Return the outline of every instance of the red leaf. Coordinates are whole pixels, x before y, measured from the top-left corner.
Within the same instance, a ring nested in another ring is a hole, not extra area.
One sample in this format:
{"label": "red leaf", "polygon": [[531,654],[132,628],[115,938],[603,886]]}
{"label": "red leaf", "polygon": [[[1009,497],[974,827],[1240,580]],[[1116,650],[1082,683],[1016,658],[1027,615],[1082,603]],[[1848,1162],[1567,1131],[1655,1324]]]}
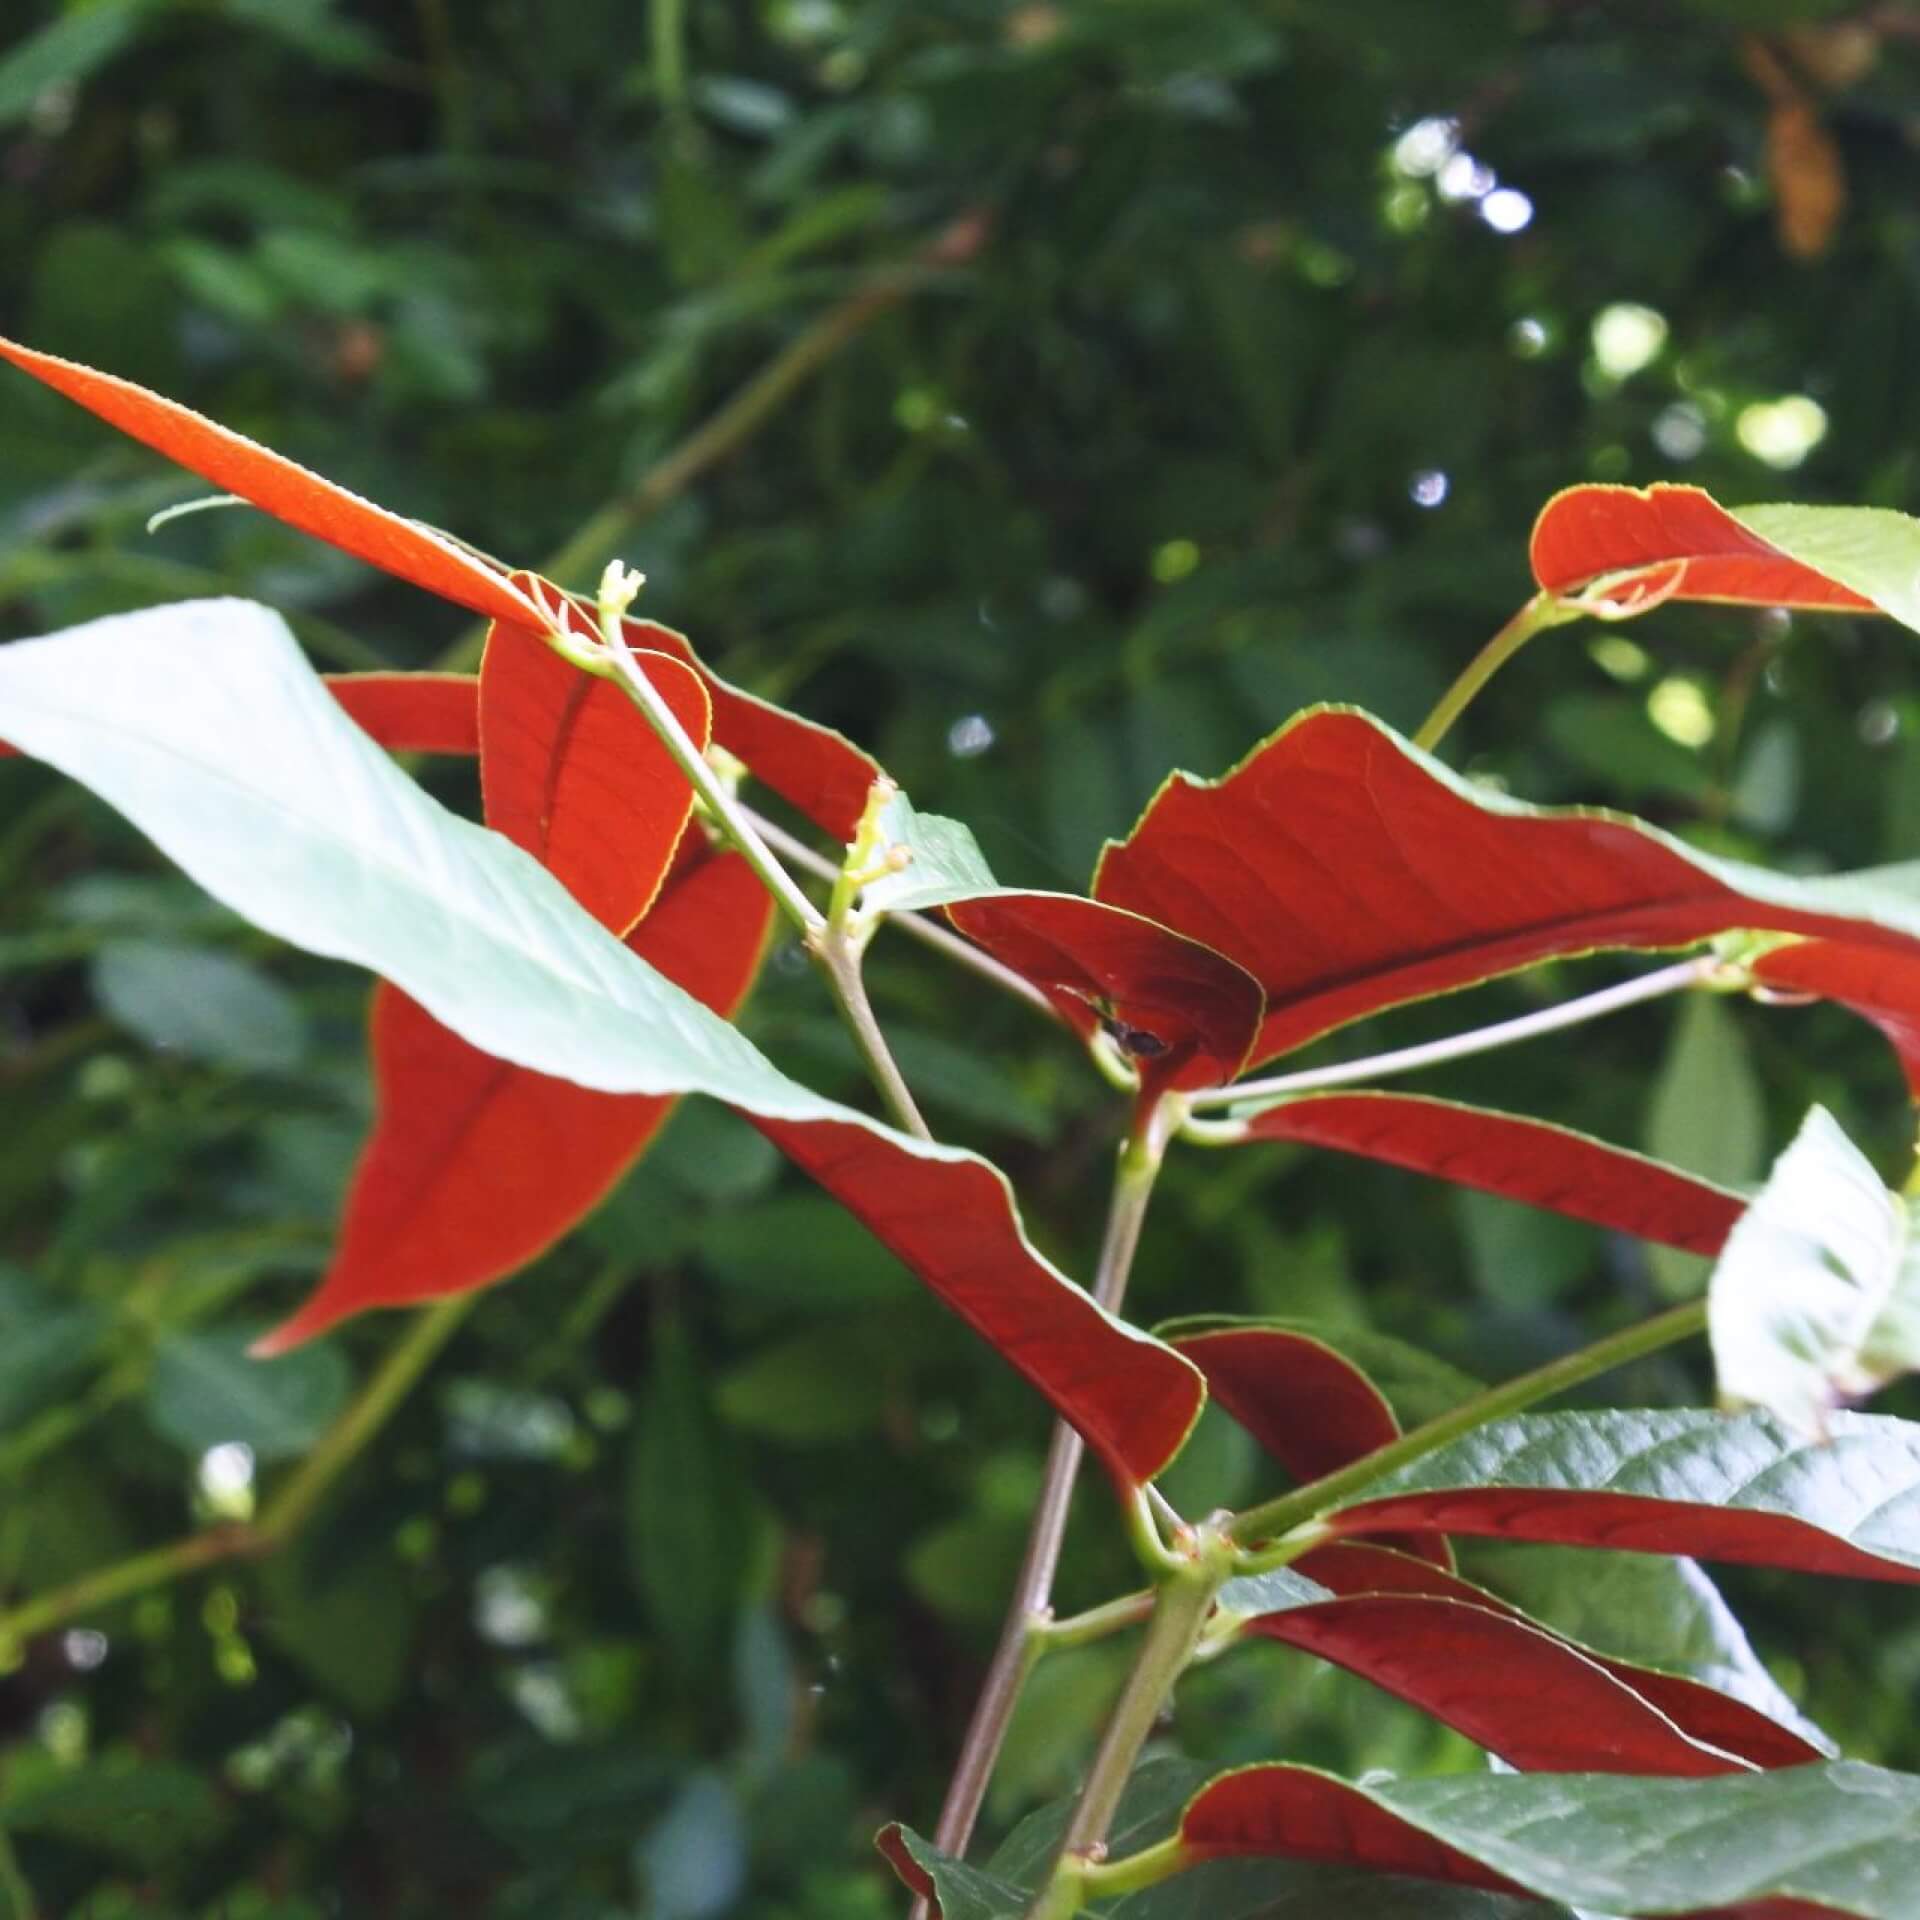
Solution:
{"label": "red leaf", "polygon": [[[1361,1368],[1323,1342],[1305,1334],[1268,1326],[1243,1326],[1170,1336],[1167,1342],[1201,1369],[1210,1396],[1301,1484],[1312,1482],[1398,1439],[1402,1429],[1389,1403]],[[1440,1537],[1416,1532],[1395,1543],[1411,1554],[1450,1565],[1450,1550]]]}
{"label": "red leaf", "polygon": [[[656,1133],[674,1104],[670,1097],[604,1094],[481,1054],[384,981],[375,990],[371,1027],[378,1105],[375,1127],[356,1168],[333,1263],[297,1314],[259,1343],[261,1354],[279,1353],[370,1307],[407,1305],[466,1292],[510,1274],[556,1242],[598,1202]],[[745,860],[730,852],[703,858],[669,888],[630,941],[632,949],[715,1011],[731,1015],[752,982],[765,942],[773,904]]]}
{"label": "red leaf", "polygon": [[746,1113],[747,1118],[848,1209],[1076,1427],[1115,1480],[1127,1487],[1153,1479],[1177,1453],[1205,1399],[1197,1369],[1169,1348],[1108,1315],[1040,1256],[1023,1235],[1006,1180],[983,1161],[910,1146],[848,1123],[780,1121]]}
{"label": "red leaf", "polygon": [[[1758,1710],[1697,1680],[1616,1659],[1569,1641],[1495,1595],[1423,1559],[1376,1544],[1344,1543],[1316,1549],[1293,1563],[1293,1570],[1344,1596],[1394,1594],[1458,1601],[1509,1618],[1570,1647],[1649,1703],[1688,1736],[1765,1769],[1802,1764],[1826,1758],[1820,1749]],[[1543,1768],[1539,1760],[1522,1760],[1493,1741],[1483,1741],[1523,1768]],[[1602,1761],[1591,1759],[1575,1763],[1602,1769]]]}
{"label": "red leaf", "polygon": [[[691,814],[694,790],[648,722],[617,684],[587,675],[556,654],[532,631],[498,622],[490,626],[479,678],[481,771],[487,823],[549,867],[589,912],[618,933],[635,924],[654,899]],[[705,686],[690,667],[659,653],[640,653],[636,658],[700,751],[708,744],[711,713]]]}
{"label": "red leaf", "polygon": [[1749,966],[1753,978],[1765,987],[1784,992],[1813,994],[1841,1003],[1877,1025],[1897,1053],[1913,1100],[1920,1103],[1920,957],[1875,950],[1831,940],[1810,940],[1769,951]]}
{"label": "red leaf", "polygon": [[325,676],[327,685],[343,709],[380,744],[393,752],[473,756],[479,753],[478,682],[474,676],[454,673],[380,671]]}
{"label": "red leaf", "polygon": [[[1658,483],[1646,489],[1599,484],[1575,486],[1553,496],[1534,523],[1529,556],[1537,584],[1553,593],[1572,593],[1603,577],[1679,563],[1679,575],[1657,597],[1824,610],[1876,612],[1876,604],[1783,553],[1741,523],[1698,487]],[[1608,582],[1609,597],[1632,596],[1632,581]]]}
{"label": "red leaf", "polygon": [[1214,1084],[1237,1075],[1260,1023],[1264,1002],[1258,982],[1222,955],[1144,918],[1089,900],[1062,894],[1010,892],[954,904],[945,910],[954,925],[1000,961],[1035,982],[1083,1037],[1103,1023],[1139,1070],[1143,1102],[1170,1090]]}
{"label": "red leaf", "polygon": [[459,605],[494,618],[537,622],[538,612],[496,570],[450,540],[369,501],[185,407],[120,378],[0,339],[0,357],[225,491],[246,499],[281,521]]}
{"label": "red leaf", "polygon": [[1747,1770],[1741,1760],[1698,1743],[1614,1672],[1550,1633],[1504,1611],[1436,1594],[1364,1593],[1284,1609],[1249,1621],[1245,1630],[1302,1649],[1359,1675],[1434,1717],[1524,1771],[1563,1772],[1600,1771],[1700,1777]]}
{"label": "red leaf", "polygon": [[[477,681],[472,675],[425,672],[375,671],[322,676],[342,708],[378,743],[394,753],[424,753],[471,756],[479,752]],[[0,740],[0,757],[16,757],[20,750]]]}
{"label": "red leaf", "polygon": [[1452,1534],[1649,1553],[1681,1554],[1693,1558],[1920,1584],[1920,1569],[1872,1554],[1809,1524],[1778,1514],[1604,1492],[1485,1487],[1408,1494],[1363,1501],[1324,1518],[1335,1535],[1375,1535],[1387,1531],[1430,1529]]}
{"label": "red leaf", "polygon": [[1095,897],[1157,920],[1233,958],[1263,984],[1269,1005],[1254,1057],[1265,1060],[1363,1016],[1560,957],[1602,949],[1679,947],[1740,927],[1828,935],[1857,944],[1915,952],[1913,938],[1863,918],[1791,904],[1795,895],[1817,901],[1816,885],[1715,864],[1648,828],[1588,811],[1536,809],[1481,795],[1364,714],[1323,708],[1297,718],[1216,783],[1178,773],[1163,787],[1128,839],[1108,845],[1094,879]]}
{"label": "red leaf", "polygon": [[[668,654],[692,667],[705,680],[713,705],[713,740],[744,763],[758,779],[836,841],[849,842],[857,831],[871,784],[883,774],[878,762],[839,733],[731,685],[706,666],[683,634],[655,623],[631,618],[623,623],[630,647]],[[548,605],[561,596],[531,575],[515,574],[515,583],[534,591]],[[586,631],[597,631],[591,607],[577,596],[564,596]]]}
{"label": "red leaf", "polygon": [[[1368,1092],[1298,1096],[1247,1120],[1249,1138],[1286,1140],[1341,1150],[1588,1221],[1599,1226],[1704,1254],[1716,1253],[1747,1204],[1743,1197],[1673,1168],[1549,1123],[1426,1097]],[[1920,960],[1909,964],[1920,982]]]}
{"label": "red leaf", "polygon": [[1192,1862],[1236,1856],[1279,1857],[1362,1867],[1375,1872],[1405,1874],[1500,1892],[1525,1893],[1518,1885],[1412,1825],[1359,1790],[1331,1776],[1293,1765],[1250,1766],[1218,1777],[1196,1794],[1183,1811],[1179,1833]]}

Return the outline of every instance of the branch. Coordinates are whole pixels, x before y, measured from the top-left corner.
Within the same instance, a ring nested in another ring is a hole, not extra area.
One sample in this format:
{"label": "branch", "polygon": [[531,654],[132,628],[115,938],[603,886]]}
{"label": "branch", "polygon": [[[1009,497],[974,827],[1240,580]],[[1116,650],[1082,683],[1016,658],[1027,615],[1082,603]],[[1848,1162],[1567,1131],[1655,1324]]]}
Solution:
{"label": "branch", "polygon": [[[923,249],[915,265],[885,272],[819,317],[734,393],[690,435],[649,468],[631,492],[606,504],[543,562],[538,572],[563,584],[587,574],[618,549],[632,530],[682,493],[715,464],[746,442],[808,378],[884,313],[936,279],[939,270],[964,265],[979,251],[988,234],[988,216],[972,209],[957,217]],[[486,629],[483,623],[464,632],[433,665],[436,671],[472,672],[484,646]]]}
{"label": "branch", "polygon": [[94,1572],[0,1614],[0,1664],[27,1641],[77,1618],[224,1561],[260,1557],[282,1548],[297,1533],[330,1488],[376,1434],[467,1315],[477,1296],[466,1294],[421,1313],[303,1463],[268,1503],[258,1522],[211,1528]]}
{"label": "branch", "polygon": [[[1703,955],[1542,1010],[1468,1032],[1350,1062],[1190,1093],[1187,1104],[1196,1108],[1232,1105],[1269,1096],[1279,1098],[1364,1081],[1371,1081],[1500,1048],[1584,1022],[1625,1007],[1705,984],[1719,970],[1720,962],[1713,955]],[[1210,1131],[1194,1136],[1209,1143],[1224,1141],[1229,1135]]]}

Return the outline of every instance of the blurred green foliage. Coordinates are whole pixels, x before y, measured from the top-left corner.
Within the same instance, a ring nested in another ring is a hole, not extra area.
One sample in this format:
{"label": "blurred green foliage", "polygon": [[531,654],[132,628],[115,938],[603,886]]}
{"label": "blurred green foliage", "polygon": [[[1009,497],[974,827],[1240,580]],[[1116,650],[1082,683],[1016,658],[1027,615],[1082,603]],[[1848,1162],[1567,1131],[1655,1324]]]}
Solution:
{"label": "blurred green foliage", "polygon": [[[656,0],[12,0],[0,41],[0,324],[24,339],[156,385],[384,502],[525,564],[561,553],[582,581],[615,549],[651,576],[643,610],[688,629],[722,670],[871,744],[923,805],[970,820],[1003,880],[1072,887],[1171,766],[1218,773],[1302,702],[1351,699],[1406,727],[1526,592],[1525,530],[1553,489],[1580,479],[1695,479],[1724,496],[1913,505],[1920,430],[1920,42],[1903,10],[1789,0]],[[584,1232],[494,1298],[291,1552],[153,1593],[37,1643],[0,1683],[0,1911],[307,1920],[323,1915],[828,1920],[897,1910],[867,1837],[890,1814],[929,1822],[1016,1558],[1045,1434],[1038,1404],[744,1126],[693,1108]],[[312,1281],[368,1110],[360,980],[273,950],[160,867],[130,831],[36,767],[4,763],[0,764],[0,1590],[22,1597],[249,1505],[397,1335],[379,1316],[262,1371],[240,1349]],[[1672,609],[1540,639],[1449,743],[1474,774],[1531,798],[1627,805],[1714,849],[1811,869],[1920,857],[1920,712],[1914,635],[1861,622]],[[1365,1167],[1275,1148],[1172,1165],[1139,1263],[1138,1314],[1255,1309],[1362,1321],[1494,1375],[1624,1322],[1698,1279],[1597,1233]],[[426,664],[461,641],[451,611],[241,510],[143,525],[200,487],[11,377],[0,400],[0,621],[15,636],[158,600],[232,590],[287,608],[324,665]],[[1900,1177],[1911,1129],[1879,1043],[1840,1014],[1701,1004],[1452,1069],[1440,1089],[1562,1119],[1727,1176],[1751,1173],[1817,1096]],[[1085,1272],[1118,1113],[1066,1042],[901,942],[881,944],[875,992],[937,1127],[1007,1165],[1044,1245]],[[1920,1617],[1898,1592],[1743,1575],[1727,1580],[1777,1678],[1854,1753],[1913,1767]],[[1404,1768],[1475,1764],[1465,1745],[1323,1667],[1265,1648],[1193,1676],[1179,1730],[1196,1754]],[[1115,1675],[1113,1647],[1042,1668],[990,1807],[997,1827],[1072,1781]],[[857,1098],[857,1073],[804,964],[780,951],[746,1021],[783,1063]],[[1608,970],[1574,966],[1340,1036],[1348,1050],[1515,1009]],[[809,363],[690,480],[673,450],[798,341]],[[1195,1505],[1270,1484],[1242,1435],[1219,1420],[1179,1471]],[[1063,1603],[1105,1599],[1129,1570],[1093,1488],[1071,1538]],[[1665,1358],[1607,1386],[1624,1403],[1700,1399],[1698,1366]],[[1813,146],[1782,143],[1782,89],[1814,114]],[[427,776],[469,806],[470,773]]]}

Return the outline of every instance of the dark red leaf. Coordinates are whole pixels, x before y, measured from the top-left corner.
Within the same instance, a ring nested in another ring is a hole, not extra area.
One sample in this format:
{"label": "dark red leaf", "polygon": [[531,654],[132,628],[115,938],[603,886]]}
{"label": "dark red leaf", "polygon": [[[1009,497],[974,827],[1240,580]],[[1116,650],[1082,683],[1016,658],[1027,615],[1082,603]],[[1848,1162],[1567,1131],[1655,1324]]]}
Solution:
{"label": "dark red leaf", "polygon": [[1537,809],[1480,794],[1364,714],[1324,708],[1298,717],[1218,782],[1174,775],[1126,840],[1108,845],[1095,877],[1094,895],[1185,933],[1237,961],[1263,984],[1269,1005],[1254,1058],[1270,1058],[1362,1016],[1556,958],[1600,949],[1680,947],[1737,928],[1809,933],[1913,954],[1915,937],[1864,914],[1830,910],[1818,884],[1711,861],[1648,827],[1586,811]]}
{"label": "dark red leaf", "polygon": [[[630,647],[668,654],[693,668],[705,680],[713,705],[713,739],[747,766],[753,775],[836,841],[849,842],[857,831],[871,785],[883,773],[877,761],[837,732],[733,686],[706,666],[683,634],[652,622],[630,618],[623,623]],[[592,608],[576,596],[567,597],[584,630],[596,629]],[[560,597],[542,582],[542,604]],[[516,585],[529,586],[532,576],[514,575]]]}
{"label": "dark red leaf", "polygon": [[[1717,1252],[1746,1205],[1744,1197],[1673,1168],[1549,1123],[1427,1097],[1363,1092],[1299,1096],[1246,1120],[1249,1138],[1293,1141],[1352,1153],[1703,1255]],[[1909,964],[1920,982],[1920,959]]]}
{"label": "dark red leaf", "polygon": [[1879,1027],[1897,1054],[1912,1097],[1920,1103],[1920,958],[1831,940],[1809,940],[1769,951],[1749,965],[1752,977],[1763,986],[1780,992],[1812,994],[1844,1004]]}
{"label": "dark red leaf", "polygon": [[1403,1593],[1361,1593],[1286,1609],[1251,1620],[1246,1630],[1317,1655],[1406,1700],[1524,1771],[1603,1771],[1700,1777],[1745,1769],[1743,1761],[1693,1740],[1636,1690],[1584,1653],[1505,1610],[1497,1611],[1453,1597]]}
{"label": "dark red leaf", "polygon": [[[1301,1484],[1314,1481],[1399,1438],[1401,1426],[1386,1398],[1359,1366],[1322,1341],[1303,1333],[1269,1326],[1226,1326],[1189,1334],[1168,1334],[1168,1343],[1199,1367],[1211,1397]],[[1439,1536],[1415,1532],[1396,1542],[1407,1552],[1450,1566],[1451,1552]]]}
{"label": "dark red leaf", "polygon": [[[1529,556],[1537,584],[1554,593],[1569,594],[1607,576],[1664,570],[1669,577],[1658,597],[1825,610],[1875,612],[1876,604],[1787,555],[1741,523],[1698,487],[1658,483],[1646,489],[1598,484],[1574,486],[1552,497],[1534,523]],[[1633,596],[1634,581],[1608,581],[1608,597]]]}
{"label": "dark red leaf", "polygon": [[[356,1169],[333,1262],[301,1310],[259,1344],[262,1354],[279,1353],[370,1307],[407,1305],[466,1292],[511,1274],[561,1238],[598,1202],[655,1135],[674,1104],[670,1097],[607,1094],[530,1071],[479,1052],[384,981],[375,988],[371,1032],[378,1101],[375,1127]],[[746,995],[765,944],[773,904],[746,861],[731,852],[702,858],[669,888],[629,942],[632,949],[713,1010],[729,1015]]]}
{"label": "dark red leaf", "polygon": [[746,1117],[847,1208],[1074,1425],[1115,1480],[1128,1487],[1153,1479],[1177,1453],[1205,1398],[1198,1370],[1169,1348],[1108,1315],[1040,1256],[1023,1235],[1006,1180],[984,1161],[908,1145],[849,1123],[781,1121],[746,1113]]}
{"label": "dark red leaf", "polygon": [[1139,1070],[1143,1102],[1170,1090],[1216,1084],[1237,1075],[1260,1024],[1264,1000],[1257,980],[1217,952],[1140,916],[1076,896],[1012,891],[950,905],[945,911],[955,926],[987,951],[1037,985],[1083,1036],[1102,1024]]}
{"label": "dark red leaf", "polygon": [[1208,1859],[1242,1856],[1292,1858],[1415,1876],[1506,1893],[1525,1893],[1525,1889],[1414,1826],[1364,1793],[1328,1775],[1289,1765],[1258,1765],[1221,1775],[1186,1804],[1179,1832],[1192,1864]]}
{"label": "dark red leaf", "polygon": [[0,357],[225,491],[247,500],[281,521],[444,598],[491,618],[537,622],[538,612],[497,570],[450,540],[365,499],[185,407],[120,378],[0,338]]}
{"label": "dark red leaf", "polygon": [[[1763,1768],[1798,1765],[1826,1758],[1818,1747],[1746,1703],[1690,1678],[1619,1660],[1571,1642],[1493,1594],[1428,1561],[1376,1544],[1349,1542],[1316,1549],[1293,1563],[1293,1570],[1344,1596],[1394,1594],[1459,1602],[1522,1622],[1532,1631],[1568,1645],[1654,1707],[1686,1735]],[[1520,1759],[1496,1741],[1482,1741],[1522,1768],[1544,1767],[1545,1762]],[[1589,1757],[1573,1764],[1608,1771],[1603,1760]]]}
{"label": "dark red leaf", "polygon": [[376,671],[325,676],[328,687],[344,710],[376,741],[393,752],[473,756],[479,753],[478,681],[474,676],[454,673]]}
{"label": "dark red leaf", "polygon": [[[480,674],[481,775],[487,823],[549,867],[589,912],[617,933],[633,925],[651,904],[691,814],[694,790],[646,719],[617,684],[582,673],[524,628],[494,622],[489,631]],[[640,653],[636,658],[696,746],[704,752],[709,739],[710,705],[703,683],[690,667],[661,653]]]}

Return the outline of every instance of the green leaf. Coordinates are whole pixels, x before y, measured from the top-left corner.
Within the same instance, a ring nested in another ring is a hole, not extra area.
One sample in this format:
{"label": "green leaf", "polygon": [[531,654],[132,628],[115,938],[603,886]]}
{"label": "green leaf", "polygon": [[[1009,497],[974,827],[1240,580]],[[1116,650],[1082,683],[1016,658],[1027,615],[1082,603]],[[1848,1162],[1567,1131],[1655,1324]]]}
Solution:
{"label": "green leaf", "polygon": [[156,1347],[146,1401],[149,1420],[157,1432],[194,1456],[221,1444],[243,1443],[262,1461],[291,1457],[309,1450],[344,1406],[351,1387],[350,1365],[337,1345],[313,1345],[264,1363],[249,1356],[249,1348],[266,1327],[255,1321],[221,1328],[167,1334]]}
{"label": "green leaf", "polygon": [[[1739,1026],[1718,995],[1689,994],[1681,1007],[1648,1110],[1646,1145],[1651,1156],[1728,1187],[1741,1188],[1758,1178],[1765,1164],[1766,1134],[1764,1098]],[[1661,1291],[1674,1300],[1698,1296],[1710,1267],[1706,1257],[1656,1245],[1647,1252]]]}
{"label": "green leaf", "polygon": [[1342,1920],[1571,1920],[1571,1911],[1560,1905],[1442,1885],[1434,1882],[1291,1861],[1239,1860],[1208,1863],[1119,1902],[1109,1910],[1108,1920],[1326,1920],[1333,1915]]}
{"label": "green leaf", "polygon": [[961,822],[938,815],[918,813],[905,793],[897,794],[880,813],[879,825],[886,854],[908,856],[902,866],[870,883],[864,890],[865,905],[887,911],[917,910],[1000,890],[971,830]]}
{"label": "green leaf", "polygon": [[1425,1523],[1451,1533],[1617,1548],[1697,1553],[1700,1557],[1910,1580],[1920,1576],[1920,1424],[1857,1414],[1834,1415],[1823,1443],[1811,1443],[1768,1415],[1655,1410],[1523,1415],[1492,1423],[1367,1486],[1324,1516],[1339,1535]]}
{"label": "green leaf", "polygon": [[417,1613],[405,1569],[388,1553],[376,1546],[342,1559],[337,1553],[300,1547],[273,1555],[261,1568],[263,1633],[334,1700],[357,1717],[377,1717],[393,1706],[415,1675],[415,1632]]}
{"label": "green leaf", "polygon": [[1863,1920],[1912,1920],[1914,1887],[1920,1886],[1920,1778],[1843,1760],[1764,1773],[1697,1780],[1606,1775],[1470,1775],[1391,1783],[1366,1789],[1369,1797],[1425,1832],[1549,1899],[1645,1916],[1717,1909],[1772,1899],[1811,1901]]}
{"label": "green leaf", "polygon": [[1920,1364],[1920,1257],[1913,1248],[1909,1207],[1885,1188],[1874,1169],[1825,1110],[1815,1106],[1729,1238],[1712,1273],[1709,1289],[1709,1329],[1722,1400],[1732,1407],[1764,1407],[1809,1436],[1823,1434],[1827,1413],[1839,1402],[1867,1394]]}
{"label": "green leaf", "polygon": [[64,1770],[38,1783],[29,1782],[0,1800],[0,1829],[53,1836],[141,1864],[158,1865],[205,1842],[217,1832],[222,1820],[221,1808],[207,1779],[186,1767],[162,1763],[132,1763],[109,1758]]}
{"label": "green leaf", "polygon": [[1790,505],[1782,504],[1731,509],[1732,517],[1793,558],[1873,601],[1889,617],[1920,631],[1920,520],[1896,511],[1877,508]]}
{"label": "green leaf", "polygon": [[713,1413],[692,1342],[678,1318],[666,1318],[658,1326],[647,1390],[635,1425],[626,1496],[626,1544],[635,1584],[655,1626],[695,1685],[727,1647],[751,1552],[752,1493],[732,1441]]}
{"label": "green leaf", "polygon": [[[1174,1831],[1181,1808],[1207,1777],[1210,1769],[1183,1758],[1163,1755],[1144,1760],[1129,1778],[1110,1829],[1110,1854],[1117,1858],[1156,1843]],[[990,1858],[987,1868],[994,1876],[1031,1890],[1039,1885],[1058,1850],[1073,1809],[1070,1797],[1038,1810],[1019,1823]]]}
{"label": "green leaf", "polygon": [[107,1012],[157,1049],[234,1067],[262,1071],[286,1070],[297,1064],[306,1047],[305,1022],[293,998],[251,966],[219,952],[148,940],[116,941],[100,950],[93,967],[94,991]]}

